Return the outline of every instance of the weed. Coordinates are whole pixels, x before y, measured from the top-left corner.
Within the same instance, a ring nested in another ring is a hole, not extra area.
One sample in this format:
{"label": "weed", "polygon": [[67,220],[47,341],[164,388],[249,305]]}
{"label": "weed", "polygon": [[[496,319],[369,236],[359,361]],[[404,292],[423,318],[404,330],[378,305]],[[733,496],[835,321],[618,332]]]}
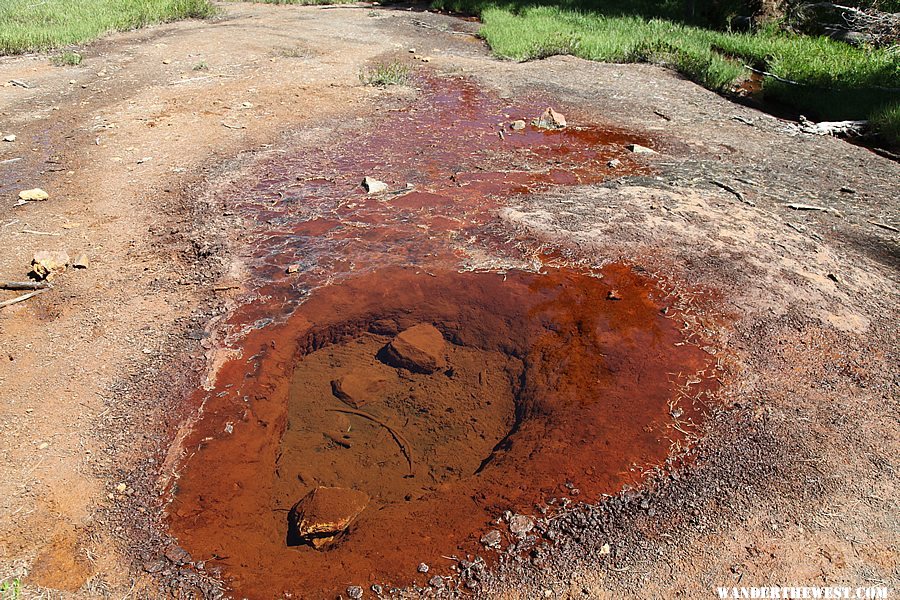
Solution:
{"label": "weed", "polygon": [[210,0],[1,0],[0,5],[0,55],[46,50],[93,40],[109,32],[135,29],[151,24],[190,18],[207,18],[218,11]]}
{"label": "weed", "polygon": [[209,64],[205,61],[201,61],[197,63],[192,67],[193,72],[194,71],[204,71],[209,69]]}
{"label": "weed", "polygon": [[83,59],[82,55],[75,52],[67,51],[54,56],[51,59],[52,64],[56,66],[77,66],[81,64]]}
{"label": "weed", "polygon": [[0,582],[0,600],[18,600],[21,598],[22,586],[20,578],[15,578],[7,581]]}
{"label": "weed", "polygon": [[296,48],[284,48],[278,51],[277,55],[282,57],[289,58],[307,58],[311,56],[311,52],[306,48],[294,47]]}
{"label": "weed", "polygon": [[670,67],[706,88],[728,94],[740,80],[748,76],[747,66],[767,72],[762,88],[765,98],[793,108],[816,120],[875,119],[877,109],[879,128],[896,119],[896,112],[883,107],[897,105],[900,98],[900,52],[890,49],[859,48],[822,37],[811,37],[784,32],[771,23],[754,32],[736,33],[698,25],[725,19],[724,13],[685,18],[685,0],[636,0],[626,3],[613,0],[486,0],[437,0],[434,6],[481,14],[483,25],[480,34],[498,56],[519,60],[539,59],[556,54],[571,54],[585,59],[609,62],[649,62]]}
{"label": "weed", "polygon": [[411,71],[409,67],[398,62],[391,63],[382,63],[362,71],[359,76],[362,83],[366,85],[382,87],[393,85],[407,85],[411,80]]}
{"label": "weed", "polygon": [[894,147],[900,148],[900,102],[877,109],[873,112],[870,117],[872,127],[881,134],[884,139]]}

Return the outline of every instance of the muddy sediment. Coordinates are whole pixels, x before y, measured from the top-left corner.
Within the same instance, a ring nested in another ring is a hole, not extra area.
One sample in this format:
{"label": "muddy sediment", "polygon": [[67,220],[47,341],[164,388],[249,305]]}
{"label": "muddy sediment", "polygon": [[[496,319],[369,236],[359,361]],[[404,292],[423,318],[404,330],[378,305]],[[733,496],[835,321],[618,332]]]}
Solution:
{"label": "muddy sediment", "polygon": [[[227,191],[230,206],[248,219],[258,301],[245,304],[226,325],[239,336],[239,357],[222,366],[214,390],[196,393],[205,413],[185,445],[187,453],[169,511],[171,532],[192,556],[220,570],[235,592],[247,598],[332,596],[350,585],[406,585],[449,573],[450,557],[483,553],[479,540],[500,513],[533,514],[549,505],[596,501],[640,481],[643,474],[683,448],[718,383],[716,359],[686,337],[662,287],[623,264],[584,271],[542,266],[549,257],[523,253],[521,243],[497,227],[497,210],[509,197],[552,186],[600,181],[611,175],[644,171],[625,149],[627,143],[650,144],[638,136],[585,124],[559,129],[511,128],[512,120],[544,112],[547,100],[510,101],[491,96],[463,78],[423,78],[417,102],[351,144],[315,154],[282,155]],[[349,515],[321,543],[297,530],[297,502],[318,488],[361,491],[369,500],[362,513]],[[398,344],[409,328],[432,330],[441,341],[428,364],[398,360]],[[386,194],[368,194],[360,184],[363,173],[387,182]],[[427,576],[416,570],[422,561],[433,566]]]}

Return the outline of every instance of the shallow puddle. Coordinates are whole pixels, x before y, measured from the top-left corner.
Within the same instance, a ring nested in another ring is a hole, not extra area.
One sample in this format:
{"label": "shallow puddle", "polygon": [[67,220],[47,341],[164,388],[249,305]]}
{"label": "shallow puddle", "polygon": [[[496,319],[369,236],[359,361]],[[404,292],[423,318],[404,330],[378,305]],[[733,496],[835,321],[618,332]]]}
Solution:
{"label": "shallow puddle", "polygon": [[[475,266],[527,264],[516,240],[495,223],[496,208],[513,195],[554,185],[595,182],[610,176],[609,159],[622,160],[617,174],[637,171],[623,145],[649,141],[599,127],[513,131],[510,121],[537,117],[547,105],[542,99],[513,103],[489,96],[468,80],[425,78],[413,107],[386,116],[381,129],[314,153],[287,153],[260,167],[258,181],[240,181],[228,192],[227,205],[249,219],[258,300],[242,307],[228,325],[240,333],[241,356],[223,365],[213,391],[197,391],[205,411],[189,439],[169,511],[171,532],[195,559],[222,569],[237,596],[251,598],[331,598],[353,585],[406,585],[449,573],[450,557],[485,553],[478,540],[503,511],[530,514],[559,498],[592,502],[640,480],[644,470],[664,462],[717,383],[715,363],[707,353],[684,340],[663,289],[624,265],[609,265],[589,273],[560,268],[470,272]],[[370,197],[359,185],[364,175],[387,181],[390,193]],[[432,567],[427,575],[416,571],[422,561]]]}

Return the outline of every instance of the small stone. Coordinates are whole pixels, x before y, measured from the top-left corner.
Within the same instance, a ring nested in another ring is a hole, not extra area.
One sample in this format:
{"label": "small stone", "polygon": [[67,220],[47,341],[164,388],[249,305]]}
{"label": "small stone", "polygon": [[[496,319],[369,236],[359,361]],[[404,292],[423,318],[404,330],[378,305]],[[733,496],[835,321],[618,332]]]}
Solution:
{"label": "small stone", "polygon": [[291,509],[288,517],[291,534],[299,543],[308,543],[318,549],[332,544],[339,535],[348,529],[351,524],[365,509],[369,502],[369,497],[366,493],[348,488],[332,487],[317,487],[294,505]]}
{"label": "small stone", "polygon": [[367,190],[368,194],[378,194],[386,191],[388,187],[387,184],[371,177],[366,176],[362,183],[363,187]]}
{"label": "small stone", "polygon": [[354,600],[360,600],[363,596],[363,589],[359,586],[351,586],[346,589],[348,597]]}
{"label": "small stone", "polygon": [[498,530],[491,530],[483,535],[480,539],[480,542],[485,546],[489,548],[497,548],[500,546],[502,538],[501,532]]}
{"label": "small stone", "polygon": [[633,153],[651,154],[655,154],[656,151],[647,147],[637,144],[629,144],[625,147]]}
{"label": "small stone", "polygon": [[606,543],[601,546],[599,553],[602,556],[609,555],[611,551],[610,544]]}
{"label": "small stone", "polygon": [[526,122],[525,121],[520,119],[521,120],[516,120],[511,123],[510,126],[511,129],[517,131],[524,130],[526,126]]}
{"label": "small stone", "polygon": [[90,260],[86,253],[79,253],[76,257],[72,262],[72,267],[78,269],[85,269],[89,268],[90,264]]}
{"label": "small stone", "polygon": [[286,269],[286,273],[290,274],[294,274],[299,272],[300,270],[300,265],[296,264],[291,264],[293,265],[289,265]]}
{"label": "small stone", "polygon": [[622,162],[618,159],[613,159],[607,162],[607,166],[610,168],[616,168],[620,166]]}
{"label": "small stone", "polygon": [[70,256],[64,251],[39,251],[34,254],[33,259],[31,264],[32,268],[30,274],[39,280],[50,280],[57,275],[65,271],[70,262]]}
{"label": "small stone", "polygon": [[166,65],[171,64],[172,61],[169,59],[164,59],[162,62],[162,64]]}
{"label": "small stone", "polygon": [[3,137],[3,141],[6,142],[15,142],[17,138],[15,134],[10,134]]}
{"label": "small stone", "polygon": [[427,564],[423,562],[418,565],[417,571],[420,573],[426,573],[429,571],[429,567]]}
{"label": "small stone", "polygon": [[608,292],[607,297],[608,300],[618,301],[622,299],[622,298],[618,290],[614,289],[612,289]]}
{"label": "small stone", "polygon": [[120,493],[124,493],[125,492],[127,488],[127,483],[126,485],[124,482],[120,483],[116,486],[116,491]]}
{"label": "small stone", "polygon": [[419,324],[404,331],[397,335],[384,350],[389,363],[397,367],[404,368],[414,372],[430,374],[446,366],[445,354],[446,350],[446,344],[440,331],[431,324]]}
{"label": "small stone", "polygon": [[44,201],[49,199],[49,194],[45,190],[38,188],[33,189],[25,190],[19,192],[18,196],[20,200],[25,201]]}
{"label": "small stone", "polygon": [[48,442],[43,442],[39,444],[37,448],[39,450],[44,450],[50,447]]}
{"label": "small stone", "polygon": [[244,102],[241,104],[241,108],[244,109],[251,109],[255,106],[251,103],[249,102]]}
{"label": "small stone", "polygon": [[383,587],[377,584],[373,584],[371,587],[371,591],[377,595],[381,595],[383,591]]}
{"label": "small stone", "polygon": [[429,580],[429,584],[433,587],[438,589],[442,589],[445,585],[444,581],[442,577],[436,575]]}
{"label": "small stone", "polygon": [[523,537],[533,530],[535,524],[532,518],[524,515],[515,515],[509,519],[509,526],[510,532],[518,537]]}
{"label": "small stone", "polygon": [[545,129],[558,129],[565,128],[567,124],[565,117],[560,113],[556,112],[552,107],[548,107],[542,115],[532,123],[537,127]]}

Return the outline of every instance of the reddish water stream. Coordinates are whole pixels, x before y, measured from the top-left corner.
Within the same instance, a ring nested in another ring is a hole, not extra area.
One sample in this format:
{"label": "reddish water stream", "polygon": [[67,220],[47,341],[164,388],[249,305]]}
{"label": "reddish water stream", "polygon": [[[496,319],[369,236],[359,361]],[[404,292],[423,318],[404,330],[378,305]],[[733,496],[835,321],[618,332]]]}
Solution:
{"label": "reddish water stream", "polygon": [[[221,568],[239,598],[333,598],[351,585],[420,583],[450,568],[444,556],[483,553],[477,540],[504,510],[533,514],[536,506],[560,496],[591,502],[639,481],[643,467],[662,463],[682,434],[673,424],[673,413],[684,422],[701,418],[694,399],[714,388],[715,364],[705,352],[684,342],[662,291],[652,280],[618,264],[589,273],[547,268],[542,271],[463,272],[468,264],[524,263],[516,242],[495,220],[497,208],[511,196],[553,185],[596,182],[610,176],[609,159],[621,159],[616,175],[640,170],[623,147],[627,143],[653,144],[638,136],[599,127],[512,131],[510,120],[535,118],[548,106],[545,99],[509,102],[487,94],[468,80],[425,78],[413,107],[385,115],[380,127],[333,148],[283,154],[258,168],[258,180],[238,182],[228,194],[228,205],[251,222],[249,257],[259,300],[242,306],[228,327],[245,332],[239,340],[240,357],[223,365],[213,391],[196,393],[205,410],[189,440],[170,508],[171,531],[194,558]],[[288,545],[288,509],[315,486],[341,486],[365,491],[371,501],[347,532],[329,549]],[[401,330],[424,323],[436,326],[448,343],[448,366],[432,374],[413,373],[383,363],[379,350]],[[389,382],[382,396],[363,407],[369,416],[392,425],[405,443],[370,419],[335,411],[346,406],[332,394],[331,381],[348,371],[374,373]],[[370,197],[359,185],[364,175],[387,181],[391,193]],[[415,570],[421,561],[434,567],[426,577]]]}

